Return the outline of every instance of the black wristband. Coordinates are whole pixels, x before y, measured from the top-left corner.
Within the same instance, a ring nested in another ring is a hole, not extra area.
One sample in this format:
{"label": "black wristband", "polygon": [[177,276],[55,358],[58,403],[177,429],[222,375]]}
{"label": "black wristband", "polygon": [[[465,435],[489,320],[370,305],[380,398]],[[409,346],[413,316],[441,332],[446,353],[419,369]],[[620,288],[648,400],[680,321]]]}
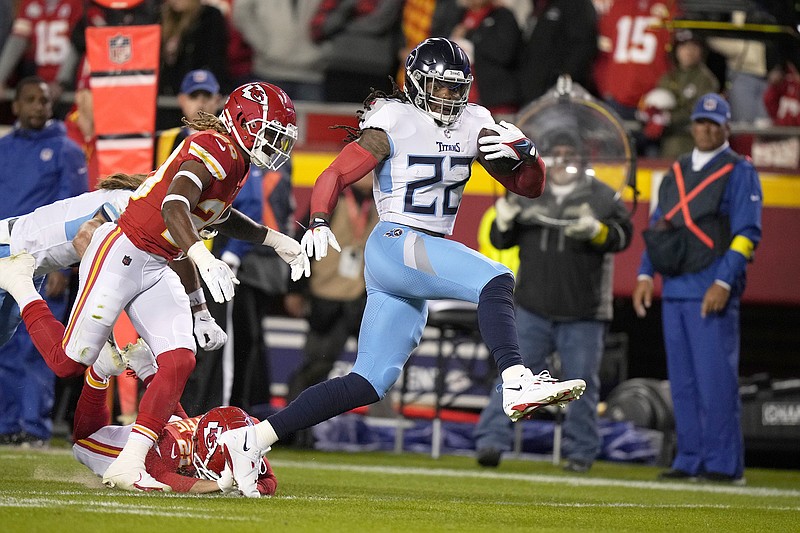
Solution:
{"label": "black wristband", "polygon": [[312,218],[309,224],[309,228],[307,229],[313,229],[319,227],[325,226],[326,227],[330,227],[330,226],[329,222],[325,219],[320,217],[316,217]]}

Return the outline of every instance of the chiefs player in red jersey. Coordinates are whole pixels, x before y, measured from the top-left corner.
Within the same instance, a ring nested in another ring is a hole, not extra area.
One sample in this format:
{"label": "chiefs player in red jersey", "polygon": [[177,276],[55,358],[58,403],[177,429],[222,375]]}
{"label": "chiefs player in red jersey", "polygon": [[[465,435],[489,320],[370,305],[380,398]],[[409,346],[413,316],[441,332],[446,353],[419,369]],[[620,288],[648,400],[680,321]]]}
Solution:
{"label": "chiefs player in red jersey", "polygon": [[[217,407],[200,416],[180,419],[174,416],[166,425],[145,459],[145,469],[153,478],[167,486],[171,491],[193,493],[230,492],[234,491],[230,468],[226,471],[222,445],[217,444],[217,437],[225,431],[258,423],[239,407]],[[73,453],[76,459],[101,477],[118,454],[129,436],[132,426],[110,425],[110,413],[106,399],[107,383],[96,383],[88,373],[76,408],[73,435]],[[130,367],[144,383],[149,383],[156,370],[155,358],[149,348],[141,341],[126,350]],[[274,495],[277,485],[277,479],[267,459],[262,457],[257,484],[259,495]]]}
{"label": "chiefs player in red jersey", "polygon": [[120,312],[125,309],[138,333],[156,353],[159,369],[141,400],[139,413],[126,445],[104,474],[105,485],[130,490],[161,490],[167,488],[145,472],[145,457],[175,409],[194,364],[195,343],[192,334],[192,312],[206,305],[199,288],[187,295],[178,276],[169,266],[171,261],[183,280],[196,274],[195,265],[216,302],[231,300],[237,281],[229,267],[209,252],[198,233],[204,229],[217,230],[231,237],[272,247],[290,266],[293,280],[310,274],[309,261],[298,242],[284,234],[256,223],[230,206],[246,179],[250,163],[272,170],[279,168],[288,158],[297,136],[296,117],[292,102],[281,88],[267,83],[247,83],[232,92],[219,118],[206,113],[188,125],[199,132],[190,136],[136,190],[118,224],[108,223],[97,228],[81,262],[79,291],[66,328],[56,320],[32,284],[33,257],[26,253],[0,259],[0,286],[16,299],[31,337],[50,368],[60,377],[77,376],[109,350],[101,351]]}

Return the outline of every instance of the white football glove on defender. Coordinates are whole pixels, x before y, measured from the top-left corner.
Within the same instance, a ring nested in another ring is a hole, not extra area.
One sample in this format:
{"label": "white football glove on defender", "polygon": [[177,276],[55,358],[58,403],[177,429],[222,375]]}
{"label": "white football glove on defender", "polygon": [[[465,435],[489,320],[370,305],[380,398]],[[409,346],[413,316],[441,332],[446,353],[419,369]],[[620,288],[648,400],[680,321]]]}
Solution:
{"label": "white football glove on defender", "polygon": [[263,243],[265,245],[272,247],[279,256],[283,260],[290,265],[291,273],[291,280],[296,281],[305,275],[305,277],[309,277],[311,273],[310,268],[310,262],[308,256],[304,253],[303,246],[295,240],[288,236],[277,231],[267,228],[268,232]]}
{"label": "white football glove on defender", "polygon": [[205,350],[210,351],[216,350],[222,347],[227,340],[228,336],[220,327],[207,309],[203,309],[194,313],[194,332],[199,346]]}
{"label": "white football glove on defender", "polygon": [[330,228],[329,222],[321,218],[314,218],[301,241],[301,246],[305,249],[306,253],[309,257],[313,256],[318,261],[322,258],[327,256],[328,246],[341,253],[341,248]]}
{"label": "white football glove on defender", "polygon": [[492,122],[484,124],[482,128],[490,129],[496,132],[497,136],[487,136],[479,138],[480,149],[485,155],[485,160],[491,160],[505,157],[520,161],[525,157],[537,158],[537,151],[532,141],[515,125],[502,120],[498,125]]}
{"label": "white football glove on defender", "polygon": [[198,241],[190,247],[186,255],[193,260],[197,267],[203,280],[211,293],[215,302],[219,303],[223,303],[233,298],[234,294],[234,285],[239,283],[229,266],[224,262],[214,257],[212,253],[208,250],[202,242]]}

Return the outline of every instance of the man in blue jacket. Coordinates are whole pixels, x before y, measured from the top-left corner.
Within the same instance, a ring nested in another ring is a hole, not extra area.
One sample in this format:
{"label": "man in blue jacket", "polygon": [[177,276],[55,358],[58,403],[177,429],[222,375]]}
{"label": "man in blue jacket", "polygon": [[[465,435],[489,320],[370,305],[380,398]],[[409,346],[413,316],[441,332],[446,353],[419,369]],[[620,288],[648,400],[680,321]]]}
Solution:
{"label": "man in blue jacket", "polygon": [[[7,226],[0,229],[0,257],[8,256],[10,233],[7,224],[13,224],[13,217],[26,214],[41,206],[86,192],[88,188],[86,163],[84,154],[76,144],[67,138],[64,123],[52,119],[52,100],[47,84],[38,77],[28,77],[19,82],[12,105],[12,110],[17,119],[12,131],[0,140],[0,218]],[[19,328],[15,334],[0,350],[0,444],[42,445],[50,439],[52,425],[50,414],[54,399],[54,375],[44,363],[24,328]],[[58,273],[49,274],[44,291],[51,309],[60,309],[63,315],[66,310],[69,273]],[[17,305],[0,290],[0,306]],[[43,279],[37,286],[43,287]]]}
{"label": "man in blue jacket", "polygon": [[677,451],[671,469],[659,475],[661,479],[690,481],[699,479],[743,485],[744,451],[740,419],[741,404],[738,389],[738,373],[740,338],[739,320],[740,298],[744,290],[746,266],[761,238],[762,191],[757,172],[751,162],[732,151],[728,143],[730,112],[729,104],[718,94],[708,93],[698,100],[691,116],[694,150],[678,159],[664,177],[658,192],[658,204],[650,219],[650,228],[644,232],[647,248],[643,255],[633,296],[634,309],[640,318],[652,304],[654,272],[663,275],[663,329],[677,437]]}

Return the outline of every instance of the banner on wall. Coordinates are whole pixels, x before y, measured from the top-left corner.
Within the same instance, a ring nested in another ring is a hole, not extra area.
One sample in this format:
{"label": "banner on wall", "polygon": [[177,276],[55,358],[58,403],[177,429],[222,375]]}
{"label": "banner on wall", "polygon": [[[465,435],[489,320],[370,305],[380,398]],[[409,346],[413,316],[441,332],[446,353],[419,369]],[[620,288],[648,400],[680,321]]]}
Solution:
{"label": "banner on wall", "polygon": [[100,178],[117,172],[134,173],[147,173],[152,170],[157,99],[157,85],[161,36],[159,24],[135,26],[93,27],[86,29],[87,57],[90,67],[90,87],[92,92]]}

